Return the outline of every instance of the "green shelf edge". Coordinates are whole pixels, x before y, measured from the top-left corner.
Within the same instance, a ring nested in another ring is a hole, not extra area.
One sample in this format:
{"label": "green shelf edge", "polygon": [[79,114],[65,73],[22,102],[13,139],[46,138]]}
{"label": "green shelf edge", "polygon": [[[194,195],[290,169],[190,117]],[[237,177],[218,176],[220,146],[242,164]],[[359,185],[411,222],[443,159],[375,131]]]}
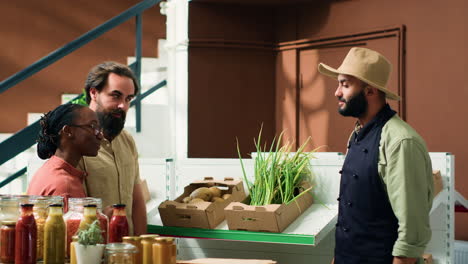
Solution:
{"label": "green shelf edge", "polygon": [[311,235],[292,234],[278,233],[256,232],[232,230],[206,229],[181,227],[176,227],[153,225],[148,225],[148,232],[161,235],[191,238],[204,238],[213,239],[230,240],[252,242],[279,243],[288,244],[315,245],[315,236]]}

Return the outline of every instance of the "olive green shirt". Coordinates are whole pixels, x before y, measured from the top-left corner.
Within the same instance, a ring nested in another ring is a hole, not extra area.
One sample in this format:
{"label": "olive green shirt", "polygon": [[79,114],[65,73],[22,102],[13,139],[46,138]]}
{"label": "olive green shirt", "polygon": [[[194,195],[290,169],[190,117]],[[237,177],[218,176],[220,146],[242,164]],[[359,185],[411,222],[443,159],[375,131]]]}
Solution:
{"label": "olive green shirt", "polygon": [[123,130],[120,134],[110,142],[105,138],[101,141],[101,145],[97,157],[83,157],[78,166],[79,169],[87,172],[86,185],[87,195],[94,197],[101,198],[102,202],[103,208],[113,204],[122,203],[126,205],[126,212],[130,230],[130,234],[133,234],[132,208],[133,202],[133,192],[135,184],[140,184],[140,179],[139,172],[138,155],[135,143],[131,135],[127,131]]}
{"label": "olive green shirt", "polygon": [[424,141],[418,133],[405,122],[395,115],[386,123],[382,129],[379,151],[378,172],[382,179],[388,195],[394,213],[398,220],[399,227],[397,240],[393,246],[392,256],[421,257],[424,252],[426,246],[431,238],[431,232],[429,214],[432,206],[433,196],[433,182],[431,161]]}

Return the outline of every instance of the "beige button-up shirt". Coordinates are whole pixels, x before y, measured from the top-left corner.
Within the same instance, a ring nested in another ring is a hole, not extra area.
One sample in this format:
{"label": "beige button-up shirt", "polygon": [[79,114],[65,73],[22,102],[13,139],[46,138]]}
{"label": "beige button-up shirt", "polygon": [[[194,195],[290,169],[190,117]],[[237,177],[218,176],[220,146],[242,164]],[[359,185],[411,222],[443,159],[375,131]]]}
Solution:
{"label": "beige button-up shirt", "polygon": [[135,143],[131,135],[127,131],[123,130],[111,143],[106,139],[101,140],[101,147],[96,157],[83,157],[77,168],[88,173],[86,180],[86,187],[87,195],[93,197],[101,198],[103,207],[104,208],[110,205],[121,203],[126,204],[126,212],[130,229],[130,234],[133,234],[132,208],[133,198],[133,193],[134,185],[140,183],[138,155]]}

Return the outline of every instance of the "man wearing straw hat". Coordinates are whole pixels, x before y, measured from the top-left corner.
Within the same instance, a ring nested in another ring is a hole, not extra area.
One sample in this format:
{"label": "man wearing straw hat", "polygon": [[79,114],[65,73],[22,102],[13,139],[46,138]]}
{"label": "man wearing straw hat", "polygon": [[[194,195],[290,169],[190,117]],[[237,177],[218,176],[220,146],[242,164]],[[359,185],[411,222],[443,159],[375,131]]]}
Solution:
{"label": "man wearing straw hat", "polygon": [[429,217],[433,196],[433,185],[431,161],[424,141],[415,130],[399,118],[386,102],[386,99],[399,100],[399,96],[389,90],[387,85],[391,70],[391,65],[386,58],[377,52],[369,49],[353,47],[337,70],[320,62],[318,69],[320,73],[338,80],[338,86],[334,94],[338,99],[338,111],[342,116],[358,118],[349,141],[346,158],[341,171],[338,220],[336,226],[335,238],[336,242],[334,264],[418,263],[431,236]]}

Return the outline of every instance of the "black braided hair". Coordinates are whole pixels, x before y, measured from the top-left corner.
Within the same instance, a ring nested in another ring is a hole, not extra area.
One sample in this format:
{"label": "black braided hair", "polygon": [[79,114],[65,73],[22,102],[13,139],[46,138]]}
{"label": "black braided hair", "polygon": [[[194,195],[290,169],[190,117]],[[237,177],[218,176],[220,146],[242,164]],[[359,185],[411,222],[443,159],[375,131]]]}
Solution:
{"label": "black braided hair", "polygon": [[39,132],[38,139],[37,152],[38,156],[42,159],[47,159],[54,155],[56,151],[60,144],[60,132],[63,126],[72,124],[77,115],[76,111],[86,106],[74,104],[66,103],[45,114],[41,117],[40,122],[41,128]]}

